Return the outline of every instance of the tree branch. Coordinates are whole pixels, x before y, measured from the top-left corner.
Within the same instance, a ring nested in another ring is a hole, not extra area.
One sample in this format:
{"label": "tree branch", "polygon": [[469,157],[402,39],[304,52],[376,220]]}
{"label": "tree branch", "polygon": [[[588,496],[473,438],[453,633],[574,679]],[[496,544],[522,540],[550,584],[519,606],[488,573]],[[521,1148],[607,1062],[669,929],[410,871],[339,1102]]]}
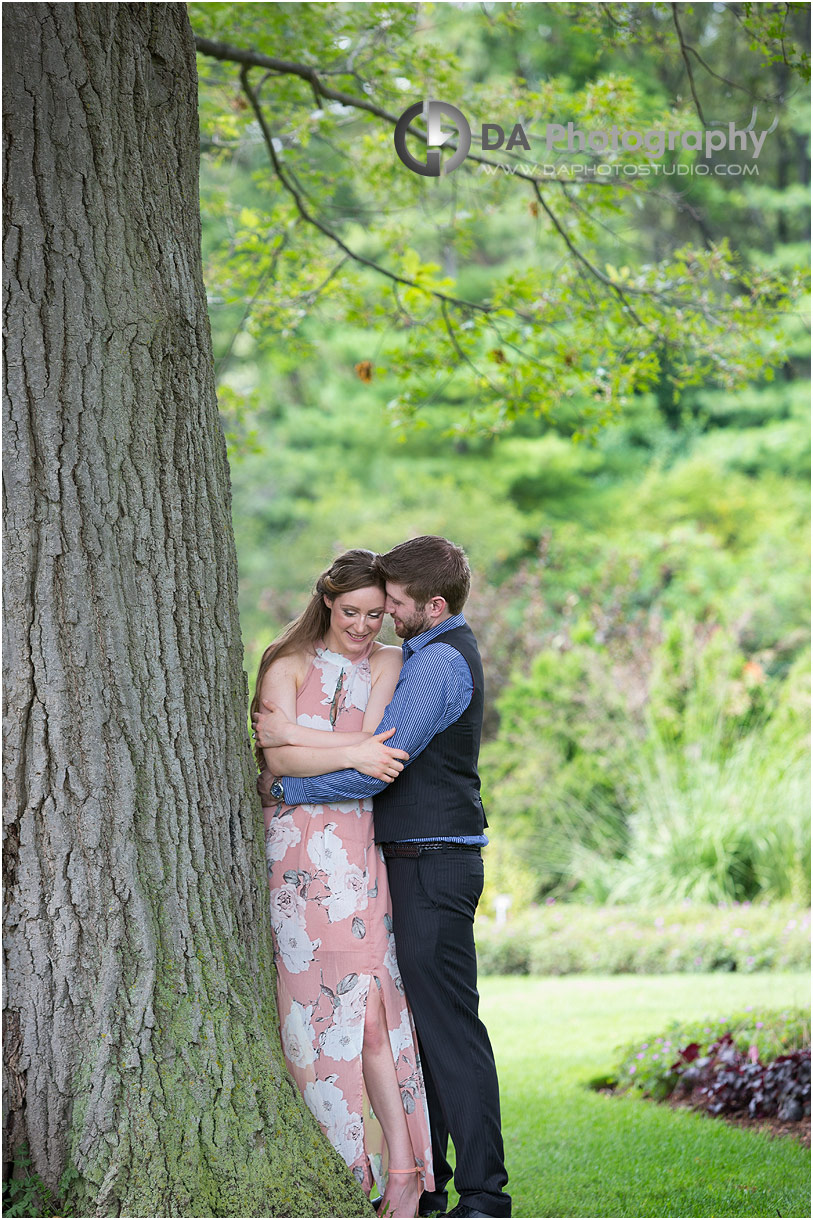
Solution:
{"label": "tree branch", "polygon": [[[365,110],[395,125],[398,117],[367,101],[325,86],[314,69],[306,65],[277,59],[255,52],[196,36],[196,46],[201,53],[222,60],[239,63],[241,84],[257,119],[275,171],[281,183],[291,196],[302,218],[323,233],[352,259],[397,283],[416,289],[459,308],[472,310],[487,315],[493,311],[490,306],[457,298],[417,283],[390,271],[378,263],[350,249],[338,234],[310,213],[303,202],[302,195],[284,173],[273,145],[273,140],[257,97],[248,80],[249,69],[254,66],[282,74],[297,75],[308,83],[316,93],[345,105]],[[542,198],[539,183],[549,180],[519,171],[513,176],[531,183],[541,204],[570,251],[604,286],[612,289],[624,303],[638,324],[643,324],[617,285],[597,269],[575,246]],[[469,154],[468,159],[487,165],[497,164],[475,154]],[[425,133],[416,130],[415,135],[426,142],[428,138]],[[517,313],[526,320],[533,321],[528,316]]]}
{"label": "tree branch", "polygon": [[368,100],[330,87],[324,84],[316,68],[304,64],[274,58],[255,51],[216,41],[196,35],[195,42],[198,52],[218,60],[240,64],[243,68],[261,67],[281,75],[296,75],[309,84],[317,100],[321,97],[355,109],[362,109],[395,125],[398,121],[399,116],[384,110]]}
{"label": "tree branch", "polygon": [[685,50],[693,55],[705,70],[711,77],[732,88],[737,89],[747,94],[750,98],[765,102],[775,101],[776,98],[765,97],[755,93],[747,87],[729,79],[715,72],[707,62],[693,46],[686,44]]}
{"label": "tree branch", "polygon": [[[254,51],[215,41],[195,35],[196,48],[200,53],[224,62],[232,62],[247,67],[261,67],[281,75],[296,75],[309,85],[316,95],[339,103],[349,108],[360,109],[386,121],[394,128],[398,123],[400,116],[386,110],[363,98],[330,87],[324,84],[316,69],[307,65],[276,59]],[[513,171],[511,176],[533,183],[545,183],[556,180],[548,176],[538,176],[518,169]],[[496,162],[470,151],[465,160],[490,167],[495,170],[502,170],[502,163]],[[598,179],[588,180],[587,184],[604,187],[615,186],[632,189],[632,184],[622,182],[611,183]],[[409,133],[425,143],[429,143],[427,133],[410,124]],[[458,148],[456,144],[450,143],[446,146],[451,152]]]}
{"label": "tree branch", "polygon": [[[291,197],[301,218],[320,232],[353,261],[390,280],[393,284],[415,289],[440,302],[446,327],[450,327],[447,306],[488,316],[494,312],[494,306],[458,298],[395,273],[373,260],[351,249],[335,231],[310,212],[303,197],[304,192],[281,164],[257,94],[249,82],[249,72],[252,67],[264,68],[266,73],[297,76],[307,83],[316,96],[332,100],[350,108],[363,110],[395,126],[399,117],[367,100],[326,86],[314,67],[264,55],[260,53],[196,36],[196,46],[201,53],[217,59],[239,64],[241,85],[256,118],[274,170],[281,184]],[[653,289],[630,286],[626,290],[604,273],[578,248],[549,204],[545,201],[540,185],[552,180],[518,170],[513,176],[531,183],[537,200],[570,254],[596,282],[616,296],[634,323],[653,335],[657,333],[655,328],[640,317],[629,299],[630,294],[658,299],[669,308],[670,300]],[[694,88],[687,55],[694,49],[686,45],[674,5],[673,18],[689,73],[699,117],[705,123]],[[498,164],[471,152],[467,160],[499,168]],[[459,357],[471,363],[450,331],[450,338]],[[426,133],[410,128],[414,135],[426,143],[429,139]],[[516,311],[517,316],[533,324],[536,320],[527,313]],[[557,180],[565,198],[569,200],[564,182]]]}
{"label": "tree branch", "polygon": [[691,64],[688,55],[688,50],[678,18],[677,4],[671,3],[673,21],[678,37],[682,57],[684,61],[697,114],[705,129],[707,125],[696,90]]}
{"label": "tree branch", "polygon": [[615,282],[605,275],[578,250],[554,213],[545,201],[538,185],[534,183],[535,192],[539,203],[571,253],[589,272],[597,280],[615,293],[636,324],[647,330],[651,330],[638,315],[622,290]]}
{"label": "tree branch", "polygon": [[493,383],[486,373],[480,371],[467,354],[462,349],[449,319],[446,302],[442,300],[441,305],[441,309],[445,327],[451,343],[460,360],[468,364],[478,378],[483,377],[492,390],[499,395],[502,392],[498,386]]}
{"label": "tree branch", "polygon": [[272,260],[261,276],[256,289],[254,293],[246,305],[240,320],[231,337],[226,350],[216,363],[215,368],[215,380],[218,385],[223,372],[230,359],[235,342],[259,297],[260,293],[268,278],[276,268],[280,255],[288,243],[288,237],[283,235],[281,243]]}
{"label": "tree branch", "polygon": [[301,217],[317,229],[356,262],[395,282],[420,291],[464,310],[476,311],[487,315],[493,311],[491,306],[454,297],[401,276],[349,248],[341,237],[308,211],[299,192],[288,179],[277,156],[272,137],[257,97],[248,81],[249,65],[244,64],[240,73],[241,84],[249,100],[261,129],[274,169],[281,183],[291,196]]}

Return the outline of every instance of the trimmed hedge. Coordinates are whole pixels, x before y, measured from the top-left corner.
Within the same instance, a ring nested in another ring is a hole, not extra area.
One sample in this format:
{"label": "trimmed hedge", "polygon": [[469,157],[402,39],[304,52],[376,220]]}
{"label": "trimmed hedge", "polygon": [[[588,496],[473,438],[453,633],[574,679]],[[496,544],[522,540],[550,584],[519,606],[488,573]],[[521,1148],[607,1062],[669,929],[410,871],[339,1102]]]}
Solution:
{"label": "trimmed hedge", "polygon": [[729,971],[751,972],[810,968],[810,910],[787,903],[764,905],[748,904],[694,905],[589,907],[559,902],[532,909],[500,926],[486,916],[477,917],[476,938],[480,973],[489,974],[563,975],[577,973],[663,973]]}

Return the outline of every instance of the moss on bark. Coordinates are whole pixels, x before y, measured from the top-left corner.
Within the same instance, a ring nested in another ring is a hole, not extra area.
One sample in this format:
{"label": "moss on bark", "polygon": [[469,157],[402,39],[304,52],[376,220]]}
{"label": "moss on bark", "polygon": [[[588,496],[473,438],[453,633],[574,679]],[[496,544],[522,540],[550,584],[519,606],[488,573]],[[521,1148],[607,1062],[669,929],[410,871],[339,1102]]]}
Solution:
{"label": "moss on bark", "polygon": [[33,1170],[73,1216],[349,1216],[372,1213],[357,1184],[324,1138],[285,1071],[277,1027],[261,818],[248,739],[228,470],[218,417],[200,252],[197,99],[194,45],[184,4],[16,4],[3,8],[7,232],[6,534],[8,698],[6,765],[6,1150],[28,1145]]}

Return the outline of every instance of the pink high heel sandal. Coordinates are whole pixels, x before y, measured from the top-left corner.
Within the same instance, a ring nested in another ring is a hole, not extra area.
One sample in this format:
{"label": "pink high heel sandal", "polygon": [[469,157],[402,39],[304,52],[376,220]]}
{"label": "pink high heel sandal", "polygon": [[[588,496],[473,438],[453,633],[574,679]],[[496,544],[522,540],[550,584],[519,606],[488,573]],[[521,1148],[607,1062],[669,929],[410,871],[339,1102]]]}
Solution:
{"label": "pink high heel sandal", "polygon": [[[406,1174],[421,1173],[421,1166],[416,1166],[410,1169],[388,1169],[387,1176],[398,1174]],[[380,1209],[383,1202],[383,1197],[374,1201],[373,1206],[376,1211],[381,1215],[386,1216],[390,1212],[381,1213]],[[417,1210],[415,1214],[417,1215]]]}

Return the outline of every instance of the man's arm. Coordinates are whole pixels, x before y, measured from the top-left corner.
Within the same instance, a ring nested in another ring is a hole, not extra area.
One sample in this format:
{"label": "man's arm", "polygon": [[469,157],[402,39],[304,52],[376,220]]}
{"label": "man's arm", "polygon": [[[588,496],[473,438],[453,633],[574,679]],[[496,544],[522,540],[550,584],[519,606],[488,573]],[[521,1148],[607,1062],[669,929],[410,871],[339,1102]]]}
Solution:
{"label": "man's arm", "polygon": [[[456,721],[470,702],[473,689],[470,671],[461,653],[439,641],[422,649],[406,662],[392,698],[376,731],[381,733],[395,726],[396,732],[386,745],[407,751],[412,760],[420,754],[433,737]],[[286,777],[282,780],[287,805],[332,802],[373,796],[387,786],[386,781],[373,779],[354,770],[342,770],[307,779]]]}

